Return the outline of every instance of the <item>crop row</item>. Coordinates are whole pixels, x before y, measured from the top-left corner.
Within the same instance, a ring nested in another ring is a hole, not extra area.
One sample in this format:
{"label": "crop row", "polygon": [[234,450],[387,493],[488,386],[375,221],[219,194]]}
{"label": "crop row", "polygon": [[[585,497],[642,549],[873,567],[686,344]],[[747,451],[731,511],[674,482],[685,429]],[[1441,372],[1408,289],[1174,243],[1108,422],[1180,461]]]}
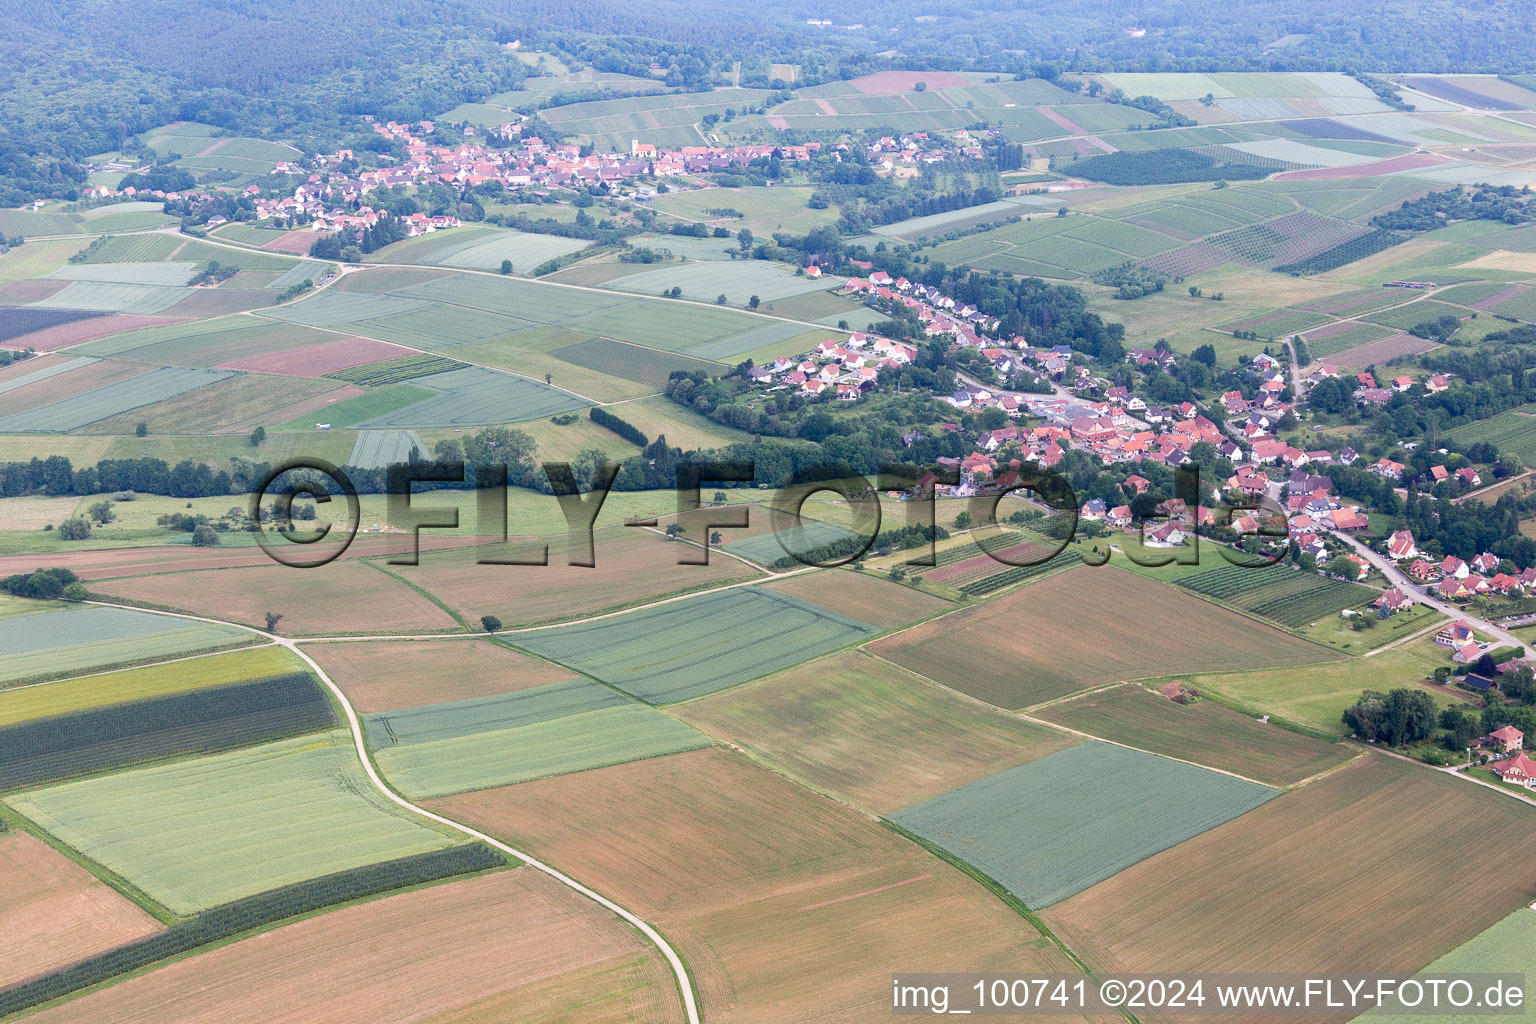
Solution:
{"label": "crop row", "polygon": [[1218,568],[1183,577],[1176,582],[1179,587],[1222,600],[1228,599],[1245,592],[1272,585],[1282,580],[1288,580],[1294,577],[1294,571],[1280,565],[1249,567],[1237,565],[1226,565]]}
{"label": "crop row", "polygon": [[1348,240],[1322,251],[1273,268],[1277,272],[1299,275],[1308,275],[1322,273],[1352,263],[1406,241],[1407,236],[1395,232],[1378,229]]}
{"label": "crop row", "polygon": [[1314,577],[1316,585],[1308,590],[1279,596],[1253,604],[1249,608],[1253,613],[1291,627],[1296,628],[1318,620],[1341,610],[1361,604],[1376,594],[1370,589],[1339,580]]}
{"label": "crop row", "polygon": [[961,593],[974,597],[987,595],[1012,584],[1049,572],[1062,568],[1079,560],[1079,556],[1074,552],[1064,552],[1044,562],[1026,566],[1013,566],[958,588]]}
{"label": "crop row", "polygon": [[122,945],[60,969],[0,990],[0,1016],[5,1016],[180,954],[260,927],[337,904],[427,882],[506,865],[504,856],[485,844],[473,843],[365,866],[278,888],[216,907],[141,940]]}
{"label": "crop row", "polygon": [[394,359],[360,365],[328,373],[326,377],[361,386],[383,386],[421,377],[464,368],[467,364],[447,357],[425,353],[420,353]]}
{"label": "crop row", "polygon": [[0,729],[0,791],[84,775],[160,757],[211,752],[308,732],[334,725],[334,712],[323,691],[307,673],[293,673],[250,682],[191,691],[25,722]]}

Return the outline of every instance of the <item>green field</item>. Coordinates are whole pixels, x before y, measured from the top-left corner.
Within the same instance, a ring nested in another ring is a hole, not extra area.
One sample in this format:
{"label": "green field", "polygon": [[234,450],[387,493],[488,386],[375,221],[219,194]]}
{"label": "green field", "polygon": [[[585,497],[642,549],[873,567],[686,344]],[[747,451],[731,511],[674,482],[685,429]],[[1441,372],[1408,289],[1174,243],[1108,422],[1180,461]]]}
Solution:
{"label": "green field", "polygon": [[[1524,1004],[1528,1007],[1536,996],[1536,976],[1530,972],[1531,950],[1536,947],[1536,910],[1523,906],[1494,925],[1426,966],[1420,975],[1441,977],[1470,974],[1506,973],[1526,975]],[[1394,1013],[1395,1002],[1391,1007],[1370,1011],[1356,1019],[1366,1024],[1414,1024],[1423,1020],[1422,1013]],[[1436,1019],[1447,1024],[1484,1024],[1502,1018],[1492,1013],[1438,1013]]]}
{"label": "green field", "polygon": [[[1349,732],[1340,720],[1343,710],[1358,700],[1364,689],[1384,691],[1399,687],[1415,688],[1439,666],[1449,664],[1444,650],[1425,638],[1366,658],[1355,657],[1309,666],[1199,675],[1178,675],[1202,693],[1214,694],[1222,700],[1254,713],[1272,714],[1332,736],[1343,737]],[[1439,691],[1425,689],[1442,706],[1461,703]]]}
{"label": "green field", "polygon": [[754,294],[764,303],[796,295],[825,290],[839,283],[841,279],[829,281],[795,275],[780,264],[756,260],[685,263],[642,272],[610,280],[603,286],[609,289],[659,295],[675,287],[680,287],[684,298],[702,301],[715,301],[719,295],[726,295],[728,305],[744,307]]}
{"label": "green field", "polygon": [[0,726],[79,711],[111,704],[277,675],[302,669],[302,663],[285,649],[271,645],[259,648],[232,652],[45,684],[0,691]]}
{"label": "green field", "polygon": [[1136,685],[1125,685],[1041,708],[1035,716],[1090,735],[1240,775],[1276,787],[1294,785],[1355,755],[1350,748],[1268,725],[1207,699],[1185,706]]}
{"label": "green field", "polygon": [[142,314],[148,315],[160,312],[193,294],[187,288],[97,281],[74,281],[52,296],[32,304],[39,307]]}
{"label": "green field", "polygon": [[579,678],[504,694],[368,715],[365,724],[380,770],[407,798],[420,799],[510,784],[694,749],[710,744],[708,738],[685,725],[600,683]]}
{"label": "green field", "polygon": [[347,731],[336,730],[240,750],[49,787],[10,797],[11,805],[68,845],[112,870],[175,912],[185,914],[304,879],[454,845],[455,840],[388,803],[366,780]]}
{"label": "green field", "polygon": [[544,262],[579,251],[593,244],[585,239],[510,231],[495,232],[492,236],[478,236],[433,251],[424,258],[424,262],[458,268],[489,270],[499,270],[504,260],[510,260],[516,273],[527,274]]}
{"label": "green field", "polygon": [[728,541],[721,547],[725,550],[765,566],[793,557],[789,552],[793,551],[808,555],[814,548],[857,535],[838,525],[808,519],[800,522],[781,536],[772,531],[735,541]]}
{"label": "green field", "polygon": [[724,689],[876,635],[878,628],[787,596],[753,587],[729,590],[595,621],[518,634],[514,644],[531,652],[569,666],[653,704],[671,703]]}
{"label": "green field", "polygon": [[1517,455],[1528,465],[1536,465],[1536,406],[1523,406],[1518,409],[1510,410],[1453,430],[1454,442],[1463,448],[1478,442],[1491,442],[1502,451],[1508,451]]}
{"label": "green field", "polygon": [[[833,205],[821,210],[813,210],[807,205],[813,189],[804,187],[719,188],[669,192],[657,197],[648,205],[661,212],[688,221],[711,221],[728,227],[733,232],[745,228],[761,235],[770,235],[775,231],[786,231],[800,234],[837,220],[838,212]],[[733,247],[736,239],[693,240],[686,237],[667,235],[645,244],[666,248],[690,258],[699,258],[688,251],[688,244],[703,243],[711,249]],[[742,217],[719,217],[710,210],[735,210]]]}
{"label": "green field", "polygon": [[54,678],[140,662],[180,657],[195,652],[239,645],[252,639],[248,632],[229,627],[119,608],[91,606],[0,620],[0,685],[44,678]]}
{"label": "green field", "polygon": [[188,368],[161,367],[146,373],[120,380],[38,407],[0,417],[0,431],[66,431],[188,393],[233,377],[235,372]]}
{"label": "green field", "polygon": [[1276,790],[1158,756],[1101,742],[1088,742],[989,777],[890,816],[891,821],[978,868],[1034,910],[1052,905],[1150,856],[1241,815],[1278,795]]}
{"label": "green field", "polygon": [[718,364],[673,353],[665,353],[628,344],[604,339],[592,339],[551,351],[550,355],[567,363],[623,379],[643,382],[659,389],[664,386],[671,372],[675,370],[699,371],[714,375],[722,370]]}

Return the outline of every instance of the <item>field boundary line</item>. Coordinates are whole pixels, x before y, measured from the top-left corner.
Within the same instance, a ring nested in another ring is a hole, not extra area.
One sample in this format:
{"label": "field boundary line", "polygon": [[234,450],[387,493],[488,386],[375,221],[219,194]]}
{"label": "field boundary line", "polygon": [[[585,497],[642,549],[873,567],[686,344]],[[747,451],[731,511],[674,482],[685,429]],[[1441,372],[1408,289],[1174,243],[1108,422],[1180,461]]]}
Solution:
{"label": "field boundary line", "polygon": [[10,693],[63,682],[70,682],[128,671],[208,658],[244,650],[257,650],[281,645],[274,641],[224,649],[209,650],[166,660],[133,665],[126,669],[105,669],[82,674],[38,681],[0,689],[0,694]]}
{"label": "field boundary line", "polygon": [[[420,816],[484,843],[545,874],[610,911],[637,929],[658,948],[672,968],[688,1024],[701,1024],[691,977],[678,954],[656,929],[631,912],[555,868],[483,832],[414,804],[395,792],[380,775],[368,753],[360,720],[350,700],[319,664],[300,647],[301,640],[273,636],[274,642],[287,648],[304,662],[326,686],[343,711],[357,753],[370,782],[389,801]],[[269,635],[254,627],[203,616],[157,610],[151,613],[221,625],[228,625],[260,635]],[[91,601],[91,604],[113,606],[109,602]]]}
{"label": "field boundary line", "polygon": [[1027,717],[1030,713],[1063,703],[1074,701],[1080,698],[1104,692],[1131,684],[1130,680],[1122,680],[1110,684],[1084,689],[1047,700],[1021,709],[1013,714]]}
{"label": "field boundary line", "polygon": [[1285,788],[1287,791],[1300,788],[1311,783],[1327,777],[1359,761],[1366,756],[1367,751],[1357,751],[1354,757],[1338,765],[1325,769],[1294,784]]}
{"label": "field boundary line", "polygon": [[1230,777],[1281,793],[1286,788],[1251,778],[1229,770],[1217,768],[1187,759],[1138,747],[1131,744],[1099,736],[1043,719],[1036,718],[1024,712],[1018,712],[1017,717],[1035,724],[1045,726],[1085,738],[1181,763]]}

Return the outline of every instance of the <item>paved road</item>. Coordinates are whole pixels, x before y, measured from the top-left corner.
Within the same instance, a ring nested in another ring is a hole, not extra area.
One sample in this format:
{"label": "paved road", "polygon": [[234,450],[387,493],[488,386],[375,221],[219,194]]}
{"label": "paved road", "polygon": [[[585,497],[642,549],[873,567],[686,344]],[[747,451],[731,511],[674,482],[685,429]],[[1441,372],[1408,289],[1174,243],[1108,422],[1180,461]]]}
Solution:
{"label": "paved road", "polygon": [[1455,619],[1465,620],[1476,630],[1490,636],[1500,644],[1523,648],[1527,644],[1508,631],[1472,614],[1464,608],[1459,608],[1424,591],[1401,571],[1392,560],[1377,552],[1355,537],[1335,532],[1335,537],[1353,547],[1360,555],[1381,571],[1388,581],[1418,601]]}

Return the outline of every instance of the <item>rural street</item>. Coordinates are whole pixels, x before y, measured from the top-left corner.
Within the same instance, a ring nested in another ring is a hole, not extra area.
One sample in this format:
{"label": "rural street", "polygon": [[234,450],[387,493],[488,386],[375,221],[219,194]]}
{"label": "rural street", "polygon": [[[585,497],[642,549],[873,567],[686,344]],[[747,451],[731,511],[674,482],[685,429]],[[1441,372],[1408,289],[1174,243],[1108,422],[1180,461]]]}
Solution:
{"label": "rural street", "polygon": [[1388,581],[1416,600],[1449,616],[1453,619],[1464,619],[1475,629],[1491,637],[1500,644],[1523,649],[1527,645],[1508,631],[1438,598],[1421,589],[1399,570],[1394,562],[1354,537],[1343,533],[1333,535],[1348,544],[1382,573]]}

